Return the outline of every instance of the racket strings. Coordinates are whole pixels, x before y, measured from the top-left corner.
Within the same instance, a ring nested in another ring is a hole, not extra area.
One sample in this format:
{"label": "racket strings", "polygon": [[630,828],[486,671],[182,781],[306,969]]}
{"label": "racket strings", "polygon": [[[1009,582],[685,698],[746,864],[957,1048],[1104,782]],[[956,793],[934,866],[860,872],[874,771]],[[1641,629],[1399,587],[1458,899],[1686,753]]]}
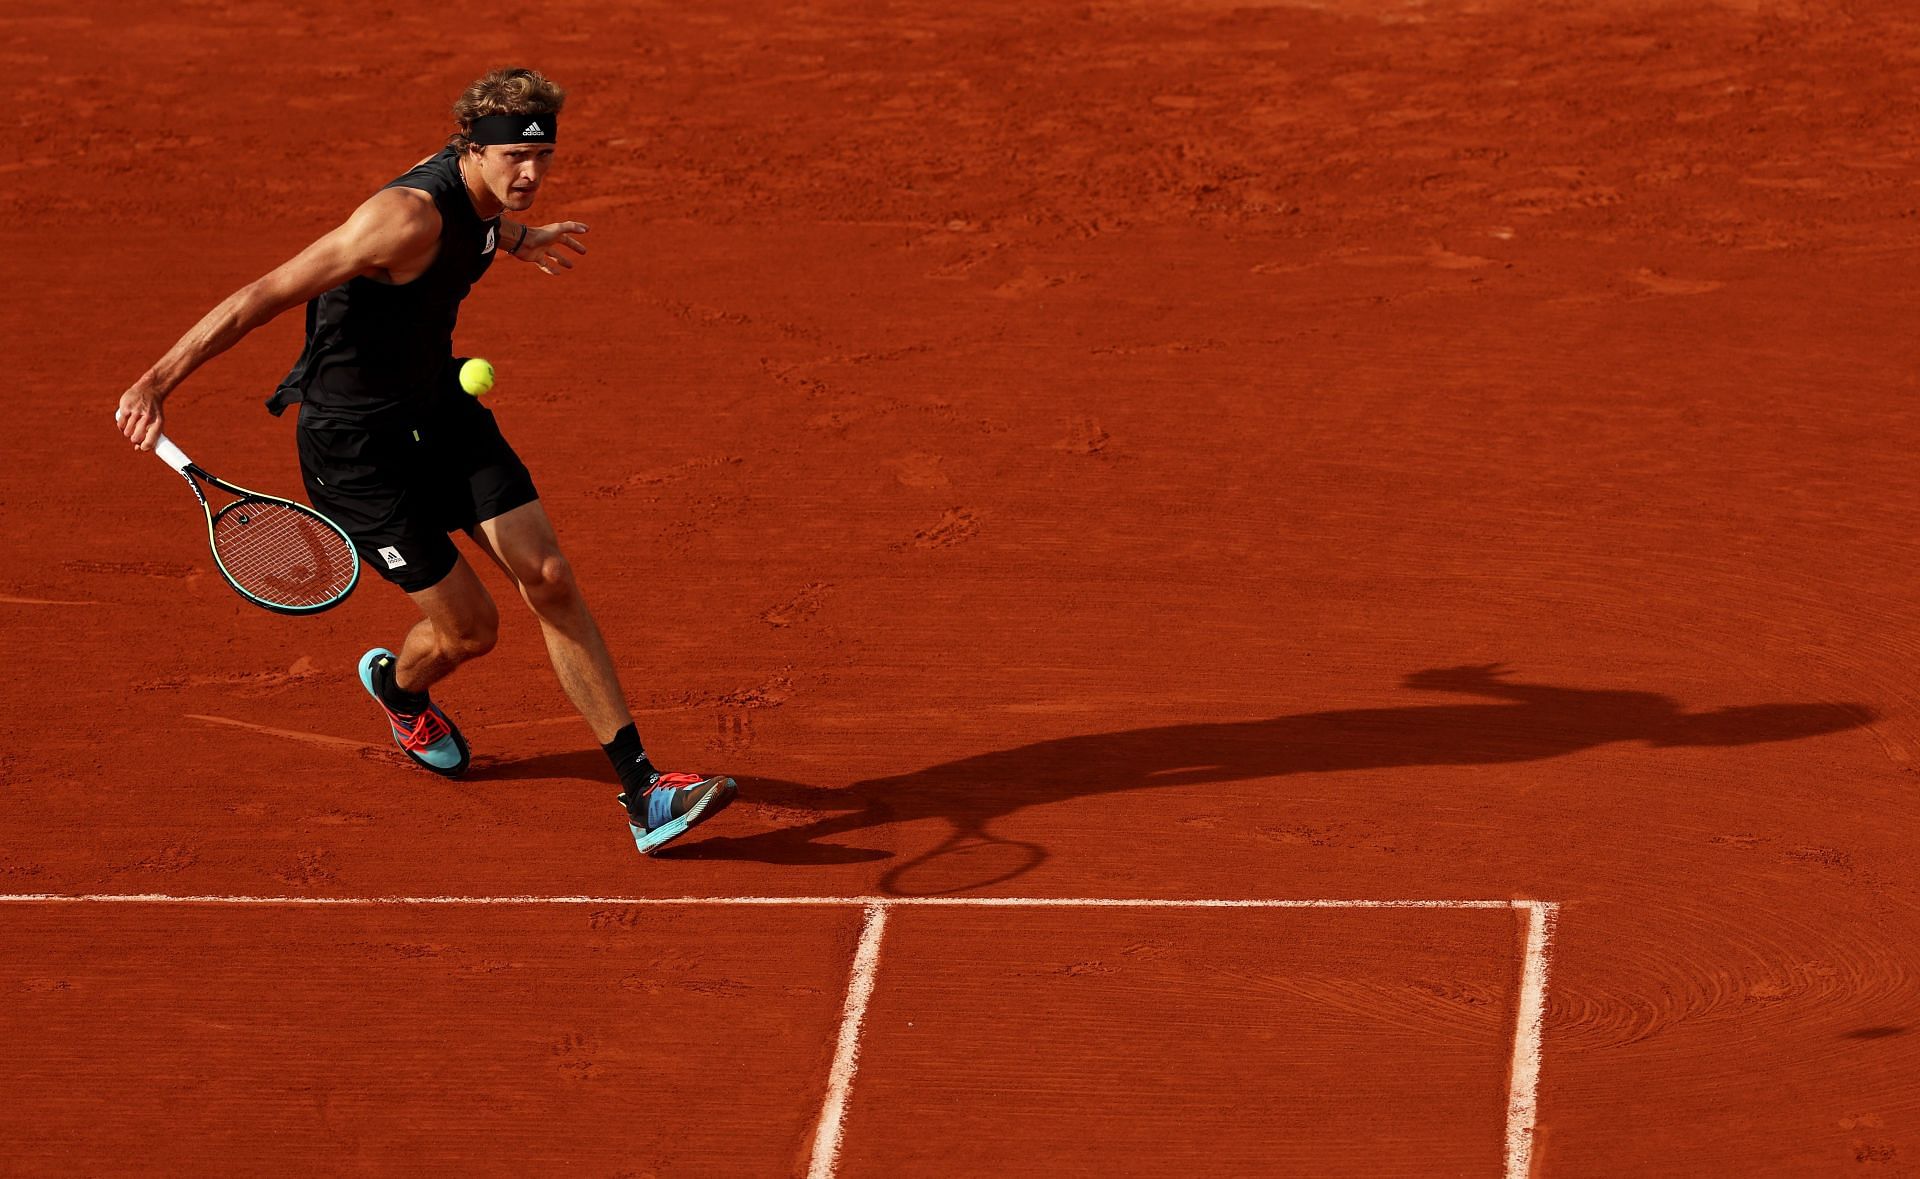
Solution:
{"label": "racket strings", "polygon": [[356,557],[349,543],[320,517],[299,505],[244,499],[224,508],[214,521],[213,546],[229,578],[245,592],[273,604],[290,607],[316,606],[341,596],[355,583]]}

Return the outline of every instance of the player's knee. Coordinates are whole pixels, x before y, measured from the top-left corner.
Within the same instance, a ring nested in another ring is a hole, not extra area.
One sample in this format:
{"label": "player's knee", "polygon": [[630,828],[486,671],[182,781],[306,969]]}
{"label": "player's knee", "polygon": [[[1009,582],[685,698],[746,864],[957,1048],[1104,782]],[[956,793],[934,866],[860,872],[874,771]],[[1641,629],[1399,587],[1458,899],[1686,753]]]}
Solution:
{"label": "player's knee", "polygon": [[490,608],[471,617],[461,619],[451,627],[443,629],[442,638],[445,652],[457,661],[462,662],[484,656],[496,646],[498,634],[498,615],[496,610]]}
{"label": "player's knee", "polygon": [[493,650],[497,642],[497,626],[490,625],[483,628],[475,628],[460,636],[459,642],[462,660],[478,658]]}
{"label": "player's knee", "polygon": [[530,603],[537,608],[569,604],[577,598],[578,590],[570,564],[564,556],[556,552],[547,555],[535,563],[522,578],[522,587]]}

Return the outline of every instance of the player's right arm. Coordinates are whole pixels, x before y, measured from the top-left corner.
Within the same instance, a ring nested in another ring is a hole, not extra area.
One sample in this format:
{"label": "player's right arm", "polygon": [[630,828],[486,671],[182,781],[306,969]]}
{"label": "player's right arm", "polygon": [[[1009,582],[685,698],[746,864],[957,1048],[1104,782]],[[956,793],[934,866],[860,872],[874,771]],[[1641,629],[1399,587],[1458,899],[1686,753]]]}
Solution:
{"label": "player's right arm", "polygon": [[162,432],[164,400],[196,369],[275,317],[356,276],[385,277],[393,270],[413,270],[437,248],[441,226],[439,213],[426,193],[403,188],[383,190],[367,200],[344,222],[279,267],[227,297],[190,330],[121,396],[117,416],[121,432],[141,450],[151,450]]}

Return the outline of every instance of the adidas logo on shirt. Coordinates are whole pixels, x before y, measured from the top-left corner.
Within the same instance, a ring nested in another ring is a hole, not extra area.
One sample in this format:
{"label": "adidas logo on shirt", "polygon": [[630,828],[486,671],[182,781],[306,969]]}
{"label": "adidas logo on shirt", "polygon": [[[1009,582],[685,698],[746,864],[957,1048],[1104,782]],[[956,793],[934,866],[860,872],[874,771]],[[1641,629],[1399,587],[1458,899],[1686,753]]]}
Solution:
{"label": "adidas logo on shirt", "polygon": [[523,132],[523,138],[536,136],[544,134],[544,133],[539,123],[536,121],[529,124]]}

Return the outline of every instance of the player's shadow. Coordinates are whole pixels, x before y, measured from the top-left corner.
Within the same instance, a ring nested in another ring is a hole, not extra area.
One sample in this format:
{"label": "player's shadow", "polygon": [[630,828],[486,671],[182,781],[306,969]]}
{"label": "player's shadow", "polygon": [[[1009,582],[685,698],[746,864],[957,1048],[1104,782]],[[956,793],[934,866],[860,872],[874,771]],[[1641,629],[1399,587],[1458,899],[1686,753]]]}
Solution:
{"label": "player's shadow", "polygon": [[[890,869],[879,884],[890,893],[918,895],[981,887],[1016,878],[1046,859],[1043,847],[993,835],[991,823],[1029,806],[1136,789],[1186,787],[1289,775],[1398,767],[1508,764],[1563,756],[1615,742],[1638,741],[1654,747],[1729,746],[1785,741],[1854,729],[1876,718],[1863,704],[1809,702],[1739,706],[1691,713],[1667,696],[1652,692],[1577,688],[1509,681],[1497,664],[1425,670],[1406,677],[1406,689],[1484,697],[1487,701],[1315,712],[1239,722],[1175,725],[1053,739],[955,760],[905,774],[828,789],[764,778],[742,779],[742,800],[805,818],[783,829],[739,838],[716,834],[664,852],[685,859],[741,859],[795,866],[892,858],[892,853],[830,842],[871,829],[926,820],[944,821],[947,835],[938,847]],[[500,769],[553,768],[536,759]],[[1175,811],[1183,804],[1170,797],[1156,804]]]}

